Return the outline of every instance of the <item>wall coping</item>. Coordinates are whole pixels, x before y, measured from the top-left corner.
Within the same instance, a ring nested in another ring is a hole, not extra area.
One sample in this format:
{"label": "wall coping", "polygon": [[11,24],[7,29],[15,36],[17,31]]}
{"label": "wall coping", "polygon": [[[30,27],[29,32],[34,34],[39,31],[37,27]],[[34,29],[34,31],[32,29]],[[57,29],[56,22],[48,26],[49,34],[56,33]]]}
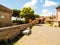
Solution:
{"label": "wall coping", "polygon": [[[0,28],[0,40],[7,40],[13,38],[21,33],[19,32],[22,31],[31,26],[31,24],[23,24],[21,25],[17,25],[6,27]],[[13,29],[14,33],[12,31]],[[13,33],[12,34],[12,35],[9,34]],[[17,32],[16,33],[16,31],[17,31]],[[8,33],[8,34],[7,35],[7,33]]]}
{"label": "wall coping", "polygon": [[27,25],[29,24],[22,24],[20,25],[16,25],[5,27],[1,27],[0,30],[3,29],[7,29],[17,27]]}

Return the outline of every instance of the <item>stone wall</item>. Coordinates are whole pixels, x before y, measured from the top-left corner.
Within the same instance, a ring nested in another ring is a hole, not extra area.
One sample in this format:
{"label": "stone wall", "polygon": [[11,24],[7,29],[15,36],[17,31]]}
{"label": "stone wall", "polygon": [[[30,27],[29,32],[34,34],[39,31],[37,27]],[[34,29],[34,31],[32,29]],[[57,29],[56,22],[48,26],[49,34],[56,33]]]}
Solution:
{"label": "stone wall", "polygon": [[1,18],[0,21],[0,27],[2,24],[2,26],[6,25],[4,26],[12,24],[11,17],[12,17],[11,14],[0,11],[0,15],[2,15],[6,18]]}
{"label": "stone wall", "polygon": [[0,40],[12,39],[13,38],[19,34],[21,30],[23,30],[30,26],[30,24],[25,24],[21,25],[18,25],[7,27],[0,28]]}
{"label": "stone wall", "polygon": [[[7,7],[0,5],[0,26],[7,26],[12,25],[11,16],[12,18],[12,10],[7,8]],[[1,18],[1,16],[4,16],[4,18]]]}

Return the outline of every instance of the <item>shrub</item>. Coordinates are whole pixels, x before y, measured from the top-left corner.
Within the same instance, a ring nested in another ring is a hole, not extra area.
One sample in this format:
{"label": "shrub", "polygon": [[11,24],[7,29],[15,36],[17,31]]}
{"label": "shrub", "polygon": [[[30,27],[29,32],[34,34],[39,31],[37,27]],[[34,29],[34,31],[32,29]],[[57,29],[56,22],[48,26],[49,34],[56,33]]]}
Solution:
{"label": "shrub", "polygon": [[57,27],[57,25],[53,26],[56,27]]}
{"label": "shrub", "polygon": [[53,22],[52,23],[51,21],[50,26],[53,26]]}
{"label": "shrub", "polygon": [[7,45],[7,42],[4,40],[0,40],[0,45]]}
{"label": "shrub", "polygon": [[14,20],[11,22],[21,24],[25,24],[25,21],[21,20]]}

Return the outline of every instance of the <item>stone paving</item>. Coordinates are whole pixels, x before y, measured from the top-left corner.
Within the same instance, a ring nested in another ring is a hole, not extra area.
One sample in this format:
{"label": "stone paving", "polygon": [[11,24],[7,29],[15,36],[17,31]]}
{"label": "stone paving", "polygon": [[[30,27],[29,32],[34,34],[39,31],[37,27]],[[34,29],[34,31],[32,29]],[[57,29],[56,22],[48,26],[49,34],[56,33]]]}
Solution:
{"label": "stone paving", "polygon": [[32,34],[30,35],[26,35],[24,36],[13,45],[60,45],[60,28],[56,27],[51,27],[47,25],[37,25],[33,27],[32,30]]}

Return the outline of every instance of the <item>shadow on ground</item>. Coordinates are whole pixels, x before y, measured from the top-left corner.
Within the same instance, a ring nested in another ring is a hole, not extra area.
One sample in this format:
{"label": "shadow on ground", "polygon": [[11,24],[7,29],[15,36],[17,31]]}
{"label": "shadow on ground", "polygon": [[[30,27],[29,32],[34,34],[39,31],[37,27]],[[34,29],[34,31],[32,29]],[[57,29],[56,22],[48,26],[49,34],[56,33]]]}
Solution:
{"label": "shadow on ground", "polygon": [[21,31],[20,34],[15,37],[14,38],[14,39],[2,40],[0,40],[0,45],[12,45],[17,41],[21,39],[21,38],[25,35],[21,34]]}
{"label": "shadow on ground", "polygon": [[[19,35],[18,35],[12,39],[4,40],[0,40],[0,45],[12,45],[17,41],[21,39],[24,35],[23,33],[22,35],[22,30]],[[28,37],[31,33],[31,31],[29,35],[28,33]]]}

